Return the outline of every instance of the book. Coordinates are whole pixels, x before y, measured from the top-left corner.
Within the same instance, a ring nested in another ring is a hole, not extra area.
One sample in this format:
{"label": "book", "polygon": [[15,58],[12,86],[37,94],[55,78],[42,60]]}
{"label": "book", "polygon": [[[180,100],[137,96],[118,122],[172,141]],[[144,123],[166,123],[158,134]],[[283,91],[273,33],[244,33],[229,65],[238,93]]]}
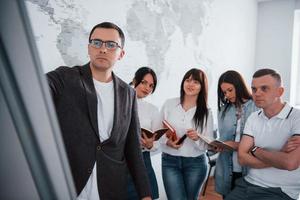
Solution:
{"label": "book", "polygon": [[[176,131],[170,124],[170,123],[165,120],[163,120],[163,122],[164,126],[168,128],[170,130],[170,134],[167,134],[167,137],[172,139],[172,141],[174,141],[178,139],[178,137],[176,133]],[[182,144],[187,137],[187,136],[185,133],[178,141],[176,144],[178,145]]]}
{"label": "book", "polygon": [[178,145],[182,144],[187,137],[187,135],[185,133],[178,141],[176,144]]}
{"label": "book", "polygon": [[233,151],[236,150],[232,147],[221,141],[217,139],[211,138],[207,136],[201,135],[203,134],[198,134],[198,135],[200,138],[201,139],[208,144],[212,146],[219,147],[223,148],[227,150]]}
{"label": "book", "polygon": [[165,120],[162,121],[162,122],[171,132],[176,133],[175,129],[169,124],[170,123]]}
{"label": "book", "polygon": [[166,133],[169,129],[167,128],[162,128],[154,131],[154,132],[150,130],[145,128],[141,128],[141,129],[147,136],[149,138],[153,137],[154,134],[156,134],[154,141],[155,139],[155,141],[159,140],[162,135]]}

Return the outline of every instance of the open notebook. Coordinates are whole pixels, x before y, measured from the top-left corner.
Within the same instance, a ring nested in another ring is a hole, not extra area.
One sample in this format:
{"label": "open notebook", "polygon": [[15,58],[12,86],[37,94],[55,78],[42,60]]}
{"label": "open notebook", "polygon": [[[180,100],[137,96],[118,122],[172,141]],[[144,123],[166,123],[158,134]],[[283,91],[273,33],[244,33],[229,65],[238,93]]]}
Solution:
{"label": "open notebook", "polygon": [[234,147],[233,149],[232,147],[217,139],[211,138],[207,136],[201,135],[203,134],[198,134],[198,135],[200,138],[201,139],[208,144],[212,146],[224,148],[224,149],[234,151]]}
{"label": "open notebook", "polygon": [[154,134],[156,134],[155,137],[154,141],[155,139],[155,141],[159,140],[161,136],[165,134],[169,129],[170,128],[162,128],[154,131],[154,132],[150,130],[145,128],[141,128],[142,132],[143,132],[148,136],[146,137],[150,138],[154,136]]}

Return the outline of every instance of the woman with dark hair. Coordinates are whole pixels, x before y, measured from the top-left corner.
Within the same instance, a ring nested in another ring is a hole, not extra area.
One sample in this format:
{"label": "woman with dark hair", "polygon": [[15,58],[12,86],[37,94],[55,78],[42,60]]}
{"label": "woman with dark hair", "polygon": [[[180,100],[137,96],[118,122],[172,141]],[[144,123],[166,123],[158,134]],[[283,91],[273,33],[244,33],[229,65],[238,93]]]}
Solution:
{"label": "woman with dark hair", "polygon": [[242,77],[237,71],[229,70],[221,75],[218,82],[218,127],[220,135],[220,140],[233,147],[236,151],[226,151],[223,149],[217,148],[215,150],[220,152],[216,163],[215,178],[215,187],[216,191],[225,197],[233,188],[235,185],[235,180],[247,174],[247,169],[239,165],[237,156],[237,152],[241,135],[243,134],[244,126],[249,115],[257,109],[252,99],[252,97]]}
{"label": "woman with dark hair", "polygon": [[[141,127],[153,131],[161,127],[158,108],[151,104],[145,101],[144,98],[151,94],[155,91],[157,83],[157,78],[155,72],[151,68],[147,67],[140,67],[136,72],[132,82],[130,83],[136,91],[138,110],[139,119]],[[150,151],[155,151],[157,148],[157,143],[153,141],[155,136],[148,138],[146,134],[142,131],[142,137],[140,137],[143,155],[144,160],[150,182],[152,193],[152,199],[159,199],[158,187],[156,177],[152,165],[150,155]],[[129,177],[128,192],[127,200],[134,200],[139,198],[137,193],[131,177]]]}
{"label": "woman with dark hair", "polygon": [[[168,133],[161,138],[162,160],[162,176],[165,189],[168,199],[172,200],[176,199],[185,200],[197,200],[198,198],[201,186],[206,176],[207,170],[207,161],[205,152],[207,149],[207,145],[200,139],[199,134],[202,134],[213,138],[213,119],[211,111],[208,107],[207,102],[207,79],[205,74],[202,70],[193,68],[184,75],[181,85],[180,98],[173,98],[166,101],[163,106],[161,112],[162,119],[167,121],[174,129],[178,138],[174,140],[172,137],[168,137]],[[178,144],[179,138],[186,134],[187,138],[180,144]]]}

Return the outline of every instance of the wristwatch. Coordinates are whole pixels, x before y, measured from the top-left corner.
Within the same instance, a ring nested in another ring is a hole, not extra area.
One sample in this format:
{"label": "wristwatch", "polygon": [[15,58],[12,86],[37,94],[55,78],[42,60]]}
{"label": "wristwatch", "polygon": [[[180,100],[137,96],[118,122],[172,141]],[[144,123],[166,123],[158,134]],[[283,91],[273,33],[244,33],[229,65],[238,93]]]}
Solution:
{"label": "wristwatch", "polygon": [[260,147],[255,146],[251,149],[250,154],[251,152],[252,156],[256,157],[254,153],[255,153],[255,151]]}

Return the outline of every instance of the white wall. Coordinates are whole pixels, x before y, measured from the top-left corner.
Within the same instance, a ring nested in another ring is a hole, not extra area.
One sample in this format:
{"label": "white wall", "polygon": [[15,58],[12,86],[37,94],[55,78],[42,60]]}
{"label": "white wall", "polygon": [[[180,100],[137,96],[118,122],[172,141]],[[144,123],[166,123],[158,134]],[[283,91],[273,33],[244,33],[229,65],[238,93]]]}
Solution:
{"label": "white wall", "polygon": [[246,81],[250,86],[251,77],[255,68],[255,50],[257,11],[257,5],[256,1],[248,1],[234,0],[228,1],[216,0],[213,5],[213,9],[211,13],[211,23],[205,30],[202,38],[201,39],[200,47],[204,55],[209,58],[211,62],[207,65],[206,65],[209,70],[208,79],[209,77],[209,103],[212,108],[214,116],[216,116],[217,104],[217,84],[219,76],[224,72],[231,69],[239,71],[246,80]]}
{"label": "white wall", "polygon": [[[299,108],[300,108],[300,93],[297,91],[300,91],[300,9],[297,9],[295,12],[294,28],[293,33],[293,42],[292,59],[291,76],[291,80],[290,85],[291,83],[290,94],[290,101],[291,105],[295,106]],[[300,5],[300,0],[299,3]]]}
{"label": "white wall", "polygon": [[258,3],[257,29],[256,52],[255,65],[257,69],[262,68],[272,68],[279,71],[282,76],[283,81],[285,88],[284,100],[289,101],[290,93],[291,68],[292,52],[293,31],[294,15],[294,10],[298,7],[299,9],[299,0],[275,0],[271,1],[267,1]]}

